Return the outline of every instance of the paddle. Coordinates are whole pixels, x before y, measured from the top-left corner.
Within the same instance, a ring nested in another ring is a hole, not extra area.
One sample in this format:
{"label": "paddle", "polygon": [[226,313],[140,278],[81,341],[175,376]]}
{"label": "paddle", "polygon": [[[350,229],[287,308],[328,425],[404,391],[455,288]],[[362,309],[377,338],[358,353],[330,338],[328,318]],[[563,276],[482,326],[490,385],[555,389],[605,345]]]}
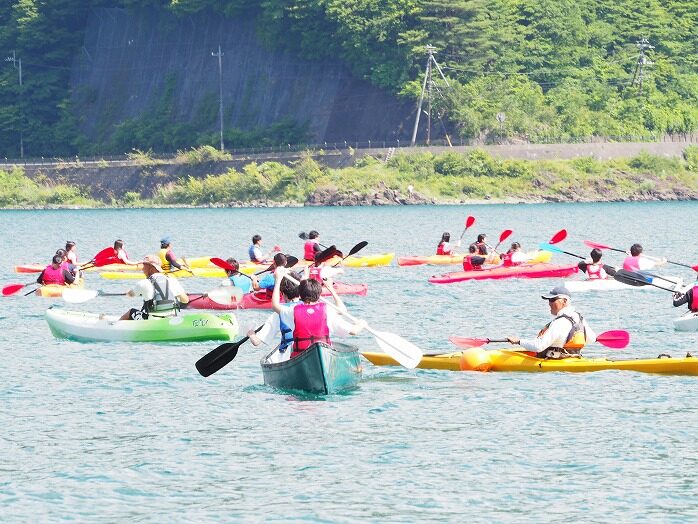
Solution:
{"label": "paddle", "polygon": [[[587,240],[585,240],[584,244],[592,248],[605,249],[623,253],[626,253],[626,250],[615,248],[602,244]],[[666,260],[666,262],[675,265],[688,268],[698,272],[698,264],[693,266],[686,264],[677,262],[670,260]],[[658,258],[643,254],[641,255],[654,260],[659,260]]]}
{"label": "paddle", "polygon": [[[596,342],[613,349],[620,349],[624,348],[629,344],[630,336],[628,332],[624,330],[611,330],[597,335]],[[452,336],[448,339],[455,345],[464,348],[469,348],[480,347],[486,344],[495,342],[502,343],[509,341],[506,339],[471,338],[456,336]]]}
{"label": "paddle", "polygon": [[[118,293],[110,293],[99,290],[92,290],[76,288],[68,288],[63,291],[62,298],[69,303],[83,303],[99,296],[127,296],[126,292]],[[233,286],[227,286],[225,287],[217,288],[209,292],[190,300],[190,302],[208,297],[215,302],[224,305],[228,305],[235,301],[242,300],[242,293],[240,289]]]}
{"label": "paddle", "polygon": [[38,285],[37,281],[33,281],[25,284],[17,283],[8,285],[3,287],[1,292],[3,296],[10,296],[15,294],[25,287],[32,285]]}
{"label": "paddle", "polygon": [[[420,348],[410,342],[395,334],[376,330],[367,325],[365,329],[374,336],[377,344],[383,351],[403,366],[407,368],[412,369],[416,367],[422,359],[423,353]],[[353,322],[358,324],[359,320],[354,317],[331,302],[321,297],[320,300],[340,314],[344,316]],[[300,283],[289,275],[284,275],[284,278],[297,285]]]}
{"label": "paddle", "polygon": [[[202,357],[195,364],[197,371],[204,377],[208,377],[224,367],[236,357],[240,346],[249,340],[249,336],[246,336],[235,342],[224,343]],[[255,329],[255,333],[259,332],[264,326],[264,324]]]}
{"label": "paddle", "polygon": [[462,241],[463,237],[466,232],[475,222],[475,217],[473,216],[468,216],[465,221],[465,226],[459,238],[459,241]]}
{"label": "paddle", "polygon": [[497,249],[501,243],[505,241],[513,232],[512,230],[503,230],[499,237],[499,241],[497,245],[493,248],[493,252],[497,253]]}
{"label": "paddle", "polygon": [[[347,258],[354,255],[355,254],[360,251],[368,245],[368,241],[361,241],[354,246],[347,255],[342,257],[339,261],[334,264],[333,263],[333,268],[337,266],[343,261]],[[319,263],[316,260],[315,264]]]}
{"label": "paddle", "polygon": [[562,241],[567,237],[567,233],[566,229],[561,229],[561,230],[554,234],[552,238],[550,239],[549,244],[551,245],[556,244]]}
{"label": "paddle", "polygon": [[[586,257],[580,255],[565,251],[560,248],[559,247],[544,243],[539,244],[539,249],[546,251],[550,251],[555,252],[567,254],[567,255],[578,258],[582,260],[586,260]],[[603,263],[603,268],[606,273],[611,276],[615,275],[617,270],[612,266]],[[583,271],[587,271],[584,268]]]}
{"label": "paddle", "polygon": [[[237,354],[239,347],[250,338],[245,336],[243,339],[233,343],[226,343],[219,346],[201,358],[196,364],[196,368],[202,376],[207,377],[221,369],[233,360]],[[337,251],[335,246],[331,246],[317,255],[316,259],[319,263],[333,257]],[[219,258],[212,258],[211,262],[216,265],[225,269],[225,266],[232,267],[223,260]],[[287,275],[286,278],[297,284],[296,280]],[[254,330],[257,332],[262,329],[263,325]],[[221,262],[226,265],[221,265]]]}
{"label": "paddle", "polygon": [[653,284],[653,277],[648,277],[640,273],[619,269],[613,276],[615,280],[616,280],[627,285],[638,287],[649,285],[654,286],[654,287],[674,293],[676,290]]}
{"label": "paddle", "polygon": [[80,266],[80,270],[88,269],[92,267],[103,267],[103,266],[115,263],[124,263],[114,255],[114,247],[107,247],[102,250],[95,255],[91,260]]}
{"label": "paddle", "polygon": [[[304,240],[309,240],[309,238],[308,234],[304,232],[301,232],[298,234],[299,238],[300,238]],[[328,249],[328,247],[318,242],[319,243],[317,244],[326,249]]]}

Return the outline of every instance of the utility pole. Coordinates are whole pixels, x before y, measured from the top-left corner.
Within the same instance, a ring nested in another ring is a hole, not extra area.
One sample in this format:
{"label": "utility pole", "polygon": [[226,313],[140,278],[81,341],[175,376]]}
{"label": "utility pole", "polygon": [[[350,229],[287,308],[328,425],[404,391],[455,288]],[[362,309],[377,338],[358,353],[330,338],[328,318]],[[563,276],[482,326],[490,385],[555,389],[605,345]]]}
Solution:
{"label": "utility pole", "polygon": [[645,53],[645,49],[654,49],[654,46],[650,45],[648,40],[643,36],[636,44],[640,51],[636,65],[633,78],[632,85],[639,84],[639,89],[638,96],[642,96],[644,73],[645,66],[653,65],[653,62],[649,61]]}
{"label": "utility pole", "polygon": [[23,137],[23,96],[22,65],[22,61],[16,57],[16,53],[14,49],[12,52],[12,56],[5,58],[5,62],[12,62],[14,67],[18,69],[19,77],[19,96],[20,118],[19,123],[20,145],[20,158],[24,158]]}
{"label": "utility pole", "polygon": [[219,113],[220,135],[220,151],[224,153],[223,126],[223,101],[222,78],[222,58],[223,54],[221,50],[221,45],[219,44],[217,53],[212,52],[211,55],[218,58],[219,86]]}
{"label": "utility pole", "polygon": [[414,146],[416,142],[416,139],[422,108],[425,92],[427,95],[427,117],[428,121],[427,130],[426,144],[430,145],[431,119],[431,104],[433,83],[432,76],[432,65],[436,67],[441,77],[447,86],[450,86],[443,72],[433,56],[436,52],[436,48],[430,45],[426,45],[426,50],[428,54],[428,58],[425,75],[419,102],[411,141],[411,145]]}

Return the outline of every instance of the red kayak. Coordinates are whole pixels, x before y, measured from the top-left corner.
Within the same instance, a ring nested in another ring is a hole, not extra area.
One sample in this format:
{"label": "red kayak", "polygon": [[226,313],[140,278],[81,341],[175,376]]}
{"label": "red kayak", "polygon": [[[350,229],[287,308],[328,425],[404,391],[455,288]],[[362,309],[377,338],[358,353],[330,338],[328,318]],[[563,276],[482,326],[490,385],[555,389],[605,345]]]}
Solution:
{"label": "red kayak", "polygon": [[[264,291],[257,291],[243,295],[242,300],[228,305],[217,303],[207,297],[201,298],[201,294],[188,294],[190,302],[186,309],[206,309],[219,310],[242,309],[271,309],[271,295]],[[368,284],[351,284],[335,282],[334,287],[338,294],[350,294],[364,296],[367,294]],[[323,296],[329,296],[330,292],[323,288]]]}
{"label": "red kayak", "polygon": [[453,272],[438,276],[433,276],[428,279],[430,283],[445,284],[471,280],[501,279],[510,278],[548,278],[567,277],[577,272],[578,268],[576,264],[566,265],[557,265],[545,263],[537,264],[524,264],[517,266],[500,266],[488,269]]}

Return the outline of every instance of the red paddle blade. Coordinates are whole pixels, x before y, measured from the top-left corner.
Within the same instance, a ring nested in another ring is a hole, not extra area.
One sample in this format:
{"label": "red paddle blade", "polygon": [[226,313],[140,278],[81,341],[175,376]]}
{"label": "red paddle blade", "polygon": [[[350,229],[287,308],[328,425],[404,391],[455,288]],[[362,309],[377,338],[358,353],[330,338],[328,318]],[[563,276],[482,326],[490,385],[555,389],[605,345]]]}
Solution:
{"label": "red paddle blade", "polygon": [[120,263],[122,260],[117,259],[114,253],[114,249],[111,247],[107,247],[102,250],[95,255],[92,260],[95,267],[99,267],[114,263]]}
{"label": "red paddle blade", "polygon": [[513,232],[513,231],[508,229],[506,230],[505,230],[500,234],[499,241],[501,243],[509,237]]}
{"label": "red paddle blade", "polygon": [[605,346],[610,348],[621,349],[628,346],[630,339],[630,334],[624,330],[610,330],[598,335],[596,341]]}
{"label": "red paddle blade", "polygon": [[552,245],[558,243],[562,241],[567,237],[567,233],[566,229],[561,229],[561,230],[554,234],[550,241],[548,243]]}
{"label": "red paddle blade", "polygon": [[584,240],[583,243],[589,247],[594,248],[603,249],[613,249],[609,246],[588,240]]}
{"label": "red paddle blade", "polygon": [[470,348],[483,346],[489,342],[489,339],[474,338],[470,338],[457,336],[450,336],[449,341],[455,345],[464,348]]}
{"label": "red paddle blade", "polygon": [[693,267],[692,265],[692,269],[697,272],[698,272],[698,265],[694,265]]}
{"label": "red paddle blade", "polygon": [[235,268],[230,264],[224,260],[218,257],[214,257],[210,259],[210,262],[219,267],[225,270],[235,271]]}
{"label": "red paddle blade", "polygon": [[26,286],[23,284],[12,284],[2,288],[2,295],[5,296],[9,296],[14,294]]}
{"label": "red paddle blade", "polygon": [[473,216],[468,216],[465,222],[465,227],[466,229],[472,226],[475,222],[475,217]]}

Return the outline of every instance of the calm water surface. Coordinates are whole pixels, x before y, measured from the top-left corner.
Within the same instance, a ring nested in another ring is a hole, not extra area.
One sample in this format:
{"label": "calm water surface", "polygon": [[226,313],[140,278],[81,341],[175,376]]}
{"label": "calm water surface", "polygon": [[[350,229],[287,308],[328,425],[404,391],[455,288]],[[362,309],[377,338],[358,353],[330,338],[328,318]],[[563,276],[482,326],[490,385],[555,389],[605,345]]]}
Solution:
{"label": "calm water surface", "polygon": [[[690,377],[668,377],[616,371],[584,374],[476,374],[374,367],[366,362],[362,386],[350,394],[319,398],[280,393],[263,386],[259,361],[264,351],[245,344],[232,364],[205,380],[197,374],[193,363],[218,343],[176,345],[86,344],[53,339],[42,316],[47,307],[61,300],[21,297],[0,299],[0,521],[5,522],[289,522],[695,522],[698,518],[698,462],[696,446],[698,380]],[[300,230],[319,229],[322,242],[347,250],[361,239],[370,241],[365,253],[431,254],[444,230],[458,236],[469,213],[478,219],[466,239],[485,231],[493,241],[504,228],[514,229],[513,238],[531,249],[565,226],[571,234],[560,247],[586,256],[585,238],[625,248],[637,240],[650,252],[691,264],[698,263],[695,247],[697,203],[647,203],[643,204],[571,204],[388,208],[0,211],[1,284],[32,281],[31,276],[13,274],[14,264],[45,260],[67,239],[76,240],[83,261],[117,238],[126,239],[128,253],[135,259],[157,251],[159,238],[168,233],[179,256],[215,255],[244,257],[251,234],[260,233],[267,247],[278,243],[288,252],[301,253]],[[538,296],[560,282],[555,280],[488,281],[439,286],[426,283],[429,275],[456,269],[452,267],[349,269],[343,280],[369,283],[369,296],[347,299],[351,312],[379,329],[399,333],[428,351],[449,350],[448,335],[484,336],[533,335],[548,319],[548,306]],[[579,294],[574,302],[598,332],[619,328],[632,332],[631,347],[621,351],[590,345],[586,355],[636,358],[698,351],[697,335],[674,332],[671,320],[684,311],[672,308],[670,293],[645,290]],[[103,297],[71,308],[113,313],[125,311],[134,302],[122,297]],[[116,292],[128,289],[128,282],[106,281],[90,273],[87,287]],[[189,279],[182,282],[189,291],[206,291],[217,284],[207,279]],[[242,311],[237,315],[243,325],[257,325],[267,313]],[[356,338],[363,350],[378,350],[370,335]],[[669,273],[692,280],[691,270],[669,265]],[[622,254],[607,253],[607,263],[620,262]],[[554,261],[567,263],[575,259],[556,254]]]}

